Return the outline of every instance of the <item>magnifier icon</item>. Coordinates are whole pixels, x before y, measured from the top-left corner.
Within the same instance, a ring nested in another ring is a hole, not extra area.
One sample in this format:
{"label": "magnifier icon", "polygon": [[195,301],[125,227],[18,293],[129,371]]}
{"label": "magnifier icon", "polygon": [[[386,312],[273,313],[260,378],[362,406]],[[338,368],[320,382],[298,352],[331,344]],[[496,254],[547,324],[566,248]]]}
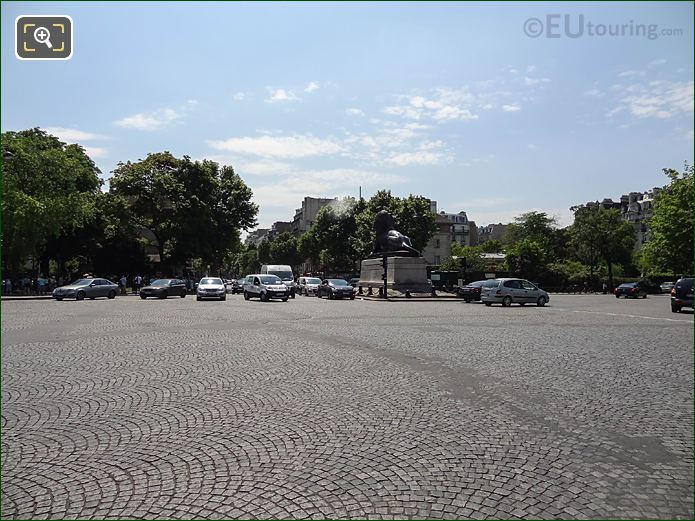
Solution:
{"label": "magnifier icon", "polygon": [[50,32],[44,27],[38,27],[34,32],[34,39],[39,43],[44,43],[50,49],[52,49],[52,45],[50,41]]}

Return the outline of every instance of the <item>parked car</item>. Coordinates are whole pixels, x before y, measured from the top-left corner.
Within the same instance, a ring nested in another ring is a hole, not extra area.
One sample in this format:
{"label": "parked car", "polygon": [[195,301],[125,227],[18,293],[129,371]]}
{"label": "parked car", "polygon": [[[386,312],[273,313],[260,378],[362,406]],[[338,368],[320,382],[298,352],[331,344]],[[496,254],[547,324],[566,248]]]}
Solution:
{"label": "parked car", "polygon": [[626,298],[647,298],[647,288],[639,282],[627,282],[629,283],[624,283],[615,288],[614,293],[616,298],[620,298],[622,295]]}
{"label": "parked car", "polygon": [[262,301],[267,301],[273,298],[279,298],[286,303],[290,295],[290,290],[278,276],[265,274],[254,274],[246,277],[244,285],[244,296],[245,300],[249,300],[250,298],[257,297]]}
{"label": "parked car", "polygon": [[239,279],[233,279],[231,285],[231,292],[232,294],[243,293],[243,287],[245,280],[245,278],[241,278]]}
{"label": "parked car", "polygon": [[93,299],[97,297],[107,297],[109,300],[115,298],[119,289],[118,285],[106,279],[100,278],[92,279],[79,279],[68,285],[62,286],[54,289],[52,295],[56,300],[60,301],[66,298],[74,298],[77,300],[82,300],[86,297]]}
{"label": "parked car", "polygon": [[215,298],[223,301],[226,300],[226,286],[222,279],[214,277],[204,277],[199,282],[196,289],[196,300],[200,301],[205,298]]}
{"label": "parked car", "polygon": [[299,294],[307,296],[312,295],[316,295],[318,288],[321,284],[321,279],[316,277],[299,277],[297,285]]}
{"label": "parked car", "polygon": [[481,301],[482,287],[495,287],[499,285],[499,281],[496,279],[487,279],[469,283],[462,287],[458,287],[457,293],[458,297],[463,298],[466,302],[477,301]]}
{"label": "parked car", "polygon": [[660,286],[661,293],[671,293],[671,291],[674,287],[675,286],[675,282],[663,282]]}
{"label": "parked car", "polygon": [[288,287],[290,294],[290,298],[294,299],[297,287],[294,281],[294,277],[291,266],[287,265],[264,265],[261,266],[260,274],[268,274],[275,275],[280,278],[283,283]]}
{"label": "parked car", "polygon": [[693,308],[693,278],[682,278],[676,282],[671,292],[671,308],[672,312],[676,313],[680,312],[683,307]]}
{"label": "parked car", "polygon": [[353,300],[355,299],[354,289],[345,279],[325,279],[318,288],[317,295],[320,299],[324,295],[330,299],[345,298],[349,298]]}
{"label": "parked car", "polygon": [[524,279],[501,278],[496,280],[497,285],[483,286],[481,293],[481,300],[486,306],[490,306],[494,303],[499,303],[508,308],[513,303],[517,303],[522,306],[528,303],[535,304],[542,307],[550,300],[548,293],[534,284]]}
{"label": "parked car", "polygon": [[178,296],[181,298],[185,298],[186,294],[186,286],[184,281],[179,279],[158,279],[151,282],[151,284],[142,288],[139,293],[141,299],[145,299],[149,297],[156,297],[161,299],[165,299],[170,296]]}

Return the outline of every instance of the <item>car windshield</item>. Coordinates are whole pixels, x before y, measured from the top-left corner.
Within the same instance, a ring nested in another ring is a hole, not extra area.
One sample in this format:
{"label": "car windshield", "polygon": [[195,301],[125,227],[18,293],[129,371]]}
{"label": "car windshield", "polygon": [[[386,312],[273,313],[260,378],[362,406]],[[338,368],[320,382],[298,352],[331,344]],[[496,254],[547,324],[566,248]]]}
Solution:
{"label": "car windshield", "polygon": [[283,281],[292,281],[293,279],[293,275],[291,271],[271,271],[273,272],[268,272],[278,277]]}
{"label": "car windshield", "polygon": [[475,282],[469,283],[468,286],[473,287],[481,287],[484,285],[485,281],[477,281]]}
{"label": "car windshield", "polygon": [[80,286],[82,286],[90,284],[94,279],[79,279],[71,283],[71,285]]}
{"label": "car windshield", "polygon": [[499,285],[499,281],[496,279],[490,279],[492,280],[488,280],[483,283],[483,286],[487,288],[493,287],[497,287]]}
{"label": "car windshield", "polygon": [[278,277],[274,275],[261,275],[260,279],[263,284],[278,284],[282,283],[281,279]]}
{"label": "car windshield", "polygon": [[618,287],[629,288],[636,286],[636,283],[625,283],[623,284],[622,284]]}
{"label": "car windshield", "polygon": [[219,285],[223,284],[221,279],[217,278],[205,278],[201,279],[200,284],[215,284]]}
{"label": "car windshield", "polygon": [[321,280],[318,278],[309,278],[305,279],[307,284],[321,284]]}
{"label": "car windshield", "polygon": [[338,286],[346,286],[349,284],[343,279],[329,279],[329,283]]}
{"label": "car windshield", "polygon": [[169,284],[170,280],[171,279],[157,279],[151,283],[151,286],[166,286]]}

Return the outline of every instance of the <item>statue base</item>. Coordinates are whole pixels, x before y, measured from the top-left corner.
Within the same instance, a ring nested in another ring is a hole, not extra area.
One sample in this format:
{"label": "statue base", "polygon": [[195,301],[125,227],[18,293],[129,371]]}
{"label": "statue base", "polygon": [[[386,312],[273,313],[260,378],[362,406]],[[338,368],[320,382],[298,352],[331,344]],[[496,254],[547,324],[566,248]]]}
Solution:
{"label": "statue base", "polygon": [[[387,288],[403,292],[408,291],[416,293],[429,293],[432,287],[427,277],[427,262],[421,257],[411,257],[389,256],[387,260]],[[370,287],[377,291],[383,286],[383,269],[381,257],[362,260],[359,284],[365,291]]]}

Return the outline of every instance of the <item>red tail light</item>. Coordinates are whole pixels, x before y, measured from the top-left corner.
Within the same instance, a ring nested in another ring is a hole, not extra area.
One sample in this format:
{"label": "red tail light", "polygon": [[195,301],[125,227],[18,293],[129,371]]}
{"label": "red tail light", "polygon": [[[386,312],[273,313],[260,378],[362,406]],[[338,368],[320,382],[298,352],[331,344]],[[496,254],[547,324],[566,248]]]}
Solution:
{"label": "red tail light", "polygon": [[615,288],[614,293],[616,293],[616,294],[620,292],[618,288]]}

